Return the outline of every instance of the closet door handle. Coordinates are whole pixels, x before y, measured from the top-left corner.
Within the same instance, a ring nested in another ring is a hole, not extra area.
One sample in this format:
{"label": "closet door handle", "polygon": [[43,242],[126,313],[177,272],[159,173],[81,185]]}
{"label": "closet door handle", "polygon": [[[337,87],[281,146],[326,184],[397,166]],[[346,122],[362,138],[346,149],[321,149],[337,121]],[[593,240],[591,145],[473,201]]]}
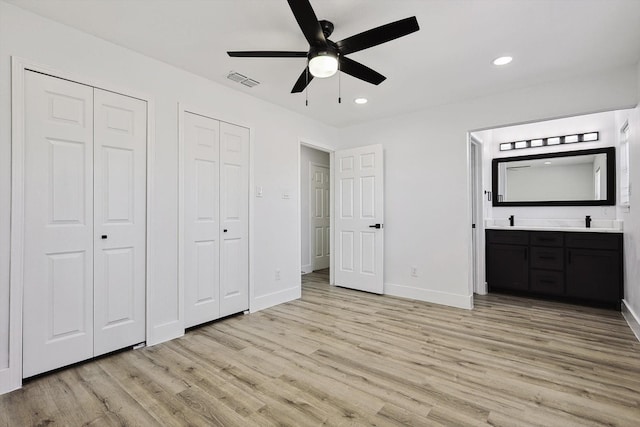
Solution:
{"label": "closet door handle", "polygon": [[228,230],[227,229],[223,229],[223,232],[226,233],[227,233]]}
{"label": "closet door handle", "polygon": [[107,239],[108,237],[108,235],[101,235],[101,239]]}

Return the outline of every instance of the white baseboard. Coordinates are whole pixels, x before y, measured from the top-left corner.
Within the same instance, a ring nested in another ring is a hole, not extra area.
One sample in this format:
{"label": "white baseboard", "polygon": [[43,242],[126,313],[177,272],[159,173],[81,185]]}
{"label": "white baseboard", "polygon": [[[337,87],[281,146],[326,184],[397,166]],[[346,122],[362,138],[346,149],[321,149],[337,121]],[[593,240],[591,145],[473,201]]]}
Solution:
{"label": "white baseboard", "polygon": [[302,265],[301,270],[302,270],[302,274],[308,274],[313,272],[313,268],[311,264],[306,264],[308,265]]}
{"label": "white baseboard", "polygon": [[301,298],[301,286],[298,285],[293,287],[285,289],[268,294],[256,297],[254,299],[251,303],[250,312],[253,313],[280,304]]}
{"label": "white baseboard", "polygon": [[640,318],[634,311],[627,302],[624,298],[622,302],[622,307],[621,311],[623,316],[629,325],[631,329],[634,333],[637,339],[640,341]]}
{"label": "white baseboard", "polygon": [[450,306],[458,308],[469,309],[473,309],[473,295],[464,295],[454,294],[438,291],[430,290],[402,285],[386,283],[384,285],[384,294],[438,304]]}

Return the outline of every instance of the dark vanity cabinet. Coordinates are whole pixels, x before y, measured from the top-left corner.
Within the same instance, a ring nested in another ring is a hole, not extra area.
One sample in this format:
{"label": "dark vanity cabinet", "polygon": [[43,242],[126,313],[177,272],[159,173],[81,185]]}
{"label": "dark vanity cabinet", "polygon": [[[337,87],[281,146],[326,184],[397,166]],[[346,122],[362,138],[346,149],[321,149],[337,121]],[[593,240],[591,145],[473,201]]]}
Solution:
{"label": "dark vanity cabinet", "polygon": [[623,295],[622,272],[622,233],[534,231],[508,230],[486,230],[486,257],[487,281],[490,292],[513,292],[527,295],[567,299],[574,302],[594,304],[619,308]]}

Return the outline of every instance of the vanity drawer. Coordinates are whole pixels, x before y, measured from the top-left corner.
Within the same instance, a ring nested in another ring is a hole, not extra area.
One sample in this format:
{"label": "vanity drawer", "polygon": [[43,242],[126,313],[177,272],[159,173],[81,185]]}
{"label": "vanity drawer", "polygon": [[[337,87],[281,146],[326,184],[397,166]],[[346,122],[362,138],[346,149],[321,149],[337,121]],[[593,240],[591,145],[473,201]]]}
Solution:
{"label": "vanity drawer", "polygon": [[525,231],[496,230],[490,230],[490,229],[486,231],[487,239],[487,243],[509,244],[522,245],[528,245],[529,241],[529,232]]}
{"label": "vanity drawer", "polygon": [[534,292],[547,294],[560,295],[564,294],[564,273],[561,271],[549,271],[532,269],[531,272],[531,277],[530,290]]}
{"label": "vanity drawer", "polygon": [[571,232],[566,234],[566,247],[571,248],[599,249],[616,250],[621,250],[621,241],[622,234],[618,233],[583,233],[577,232],[575,233]]}
{"label": "vanity drawer", "polygon": [[537,231],[535,232],[531,232],[530,237],[530,241],[532,246],[541,246],[562,247],[564,243],[564,236],[562,232],[551,232]]}
{"label": "vanity drawer", "polygon": [[535,247],[531,247],[531,268],[538,269],[563,270],[564,266],[564,252],[563,248],[543,247]]}

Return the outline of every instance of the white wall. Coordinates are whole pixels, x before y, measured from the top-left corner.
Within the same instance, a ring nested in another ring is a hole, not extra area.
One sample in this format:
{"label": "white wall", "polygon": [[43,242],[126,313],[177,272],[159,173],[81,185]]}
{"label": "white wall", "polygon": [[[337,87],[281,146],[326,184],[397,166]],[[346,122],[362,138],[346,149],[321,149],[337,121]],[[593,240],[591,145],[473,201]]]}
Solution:
{"label": "white wall", "polygon": [[312,248],[315,247],[314,235],[310,231],[310,213],[309,209],[310,203],[310,162],[329,167],[330,163],[330,158],[329,153],[318,150],[305,146],[301,146],[300,151],[300,190],[301,198],[300,202],[301,208],[301,268],[304,273],[308,273],[312,271],[311,253]]}
{"label": "white wall", "polygon": [[[625,283],[624,296],[626,306],[634,312],[636,317],[635,322],[636,334],[640,340],[640,329],[638,325],[640,321],[640,105],[632,110],[622,111],[617,114],[616,121],[616,128],[620,130],[627,120],[630,127],[629,143],[630,155],[630,181],[632,189],[630,196],[630,209],[618,206],[618,217],[624,221],[624,271]],[[638,69],[638,80],[639,86],[638,94],[640,98],[640,63]],[[629,323],[634,326],[633,322]]]}
{"label": "white wall", "polygon": [[[469,278],[470,264],[470,210],[467,197],[469,179],[467,131],[474,130],[610,110],[635,106],[638,100],[636,66],[630,66],[593,75],[583,76],[426,110],[347,128],[342,132],[340,148],[379,143],[384,145],[385,154],[385,293],[465,307],[470,306],[472,295]],[[418,278],[411,277],[409,268],[417,265]]]}
{"label": "white wall", "polygon": [[[0,1],[0,393],[12,386],[5,381],[2,369],[7,367],[8,341],[9,242],[11,130],[10,93],[10,54],[63,71],[146,93],[155,100],[155,157],[150,165],[154,172],[150,231],[151,241],[149,252],[151,263],[148,285],[151,289],[152,326],[157,329],[155,341],[182,334],[182,323],[177,318],[177,239],[178,101],[219,113],[218,118],[251,127],[254,145],[253,159],[255,184],[264,187],[264,198],[252,198],[254,206],[251,240],[254,247],[251,265],[254,287],[251,309],[258,309],[298,297],[300,293],[300,278],[297,197],[286,200],[281,197],[283,190],[295,195],[299,184],[297,163],[300,138],[326,143],[337,139],[336,129],[131,51],[25,11]],[[281,280],[276,282],[274,272],[276,268],[281,270]]]}

